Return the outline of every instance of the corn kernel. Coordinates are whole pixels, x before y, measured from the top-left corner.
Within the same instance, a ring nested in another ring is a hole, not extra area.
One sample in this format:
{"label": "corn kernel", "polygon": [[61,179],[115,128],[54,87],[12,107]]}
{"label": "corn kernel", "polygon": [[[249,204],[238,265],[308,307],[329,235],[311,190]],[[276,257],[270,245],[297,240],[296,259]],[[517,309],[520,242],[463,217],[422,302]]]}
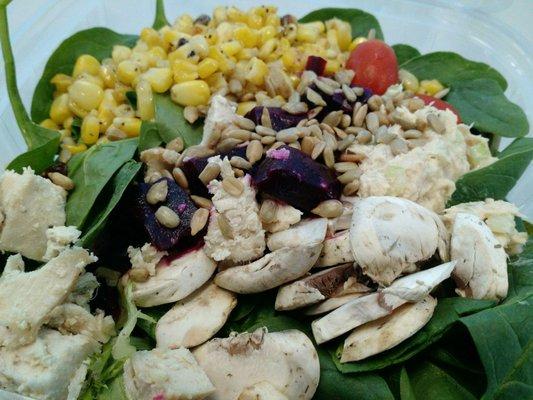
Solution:
{"label": "corn kernel", "polygon": [[50,117],[56,124],[61,125],[63,121],[72,115],[68,105],[69,101],[69,97],[67,93],[65,93],[60,95],[54,99],[51,105],[50,113]]}
{"label": "corn kernel", "polygon": [[277,29],[271,25],[267,25],[259,30],[260,40],[261,44],[265,43],[269,40],[275,38],[277,34]]}
{"label": "corn kernel", "polygon": [[104,93],[101,87],[91,82],[84,80],[78,80],[70,86],[68,91],[69,95],[69,100],[77,104],[78,106],[87,111],[97,108],[101,102],[103,98]]}
{"label": "corn kernel", "polygon": [[100,108],[97,115],[99,122],[100,127],[99,128],[100,133],[105,133],[107,129],[112,123],[115,116],[112,110],[108,108]]}
{"label": "corn kernel", "polygon": [[216,7],[213,12],[214,21],[219,23],[227,20],[227,8],[222,6],[218,6],[220,7]]}
{"label": "corn kernel", "polygon": [[72,155],[80,153],[87,150],[87,146],[83,143],[78,143],[80,144],[66,144],[62,146],[65,149],[69,151]]}
{"label": "corn kernel", "polygon": [[270,14],[266,16],[265,21],[265,25],[267,25],[275,27],[279,27],[281,23],[280,20],[279,16],[275,14]]}
{"label": "corn kernel", "polygon": [[432,96],[444,89],[444,87],[438,80],[434,79],[432,80],[423,80],[420,82],[420,86],[418,90],[418,93],[422,94],[426,94]]}
{"label": "corn kernel", "polygon": [[117,45],[113,46],[112,54],[112,58],[115,63],[118,64],[123,61],[128,59],[131,57],[132,51],[130,48],[122,45]]}
{"label": "corn kernel", "polygon": [[244,102],[238,103],[238,104],[236,112],[239,115],[245,116],[243,115],[245,115],[254,108],[257,104],[256,102],[252,101],[246,101],[248,102]]}
{"label": "corn kernel", "polygon": [[282,56],[281,59],[285,68],[288,69],[295,65],[296,59],[296,55],[294,50],[290,48],[290,50],[285,51]]}
{"label": "corn kernel", "polygon": [[353,50],[360,44],[367,41],[368,39],[365,37],[361,37],[363,36],[353,39],[348,48],[349,52]]}
{"label": "corn kernel", "polygon": [[140,80],[136,87],[137,101],[137,112],[139,116],[142,120],[151,120],[154,116],[154,111],[153,96],[152,89],[150,83],[144,80]]}
{"label": "corn kernel", "polygon": [[69,98],[68,106],[70,110],[74,115],[78,117],[83,118],[88,115],[89,111],[81,107],[76,103],[70,99]]}
{"label": "corn kernel", "polygon": [[124,60],[118,64],[117,71],[117,76],[120,81],[126,85],[130,85],[133,81],[140,73],[140,69],[138,65],[134,62],[130,60]]}
{"label": "corn kernel", "polygon": [[250,82],[257,86],[262,85],[265,77],[268,72],[268,68],[266,64],[260,58],[254,57],[250,62],[248,71],[245,78]]}
{"label": "corn kernel", "polygon": [[55,85],[57,91],[61,93],[63,93],[67,91],[69,86],[73,83],[74,79],[72,77],[65,74],[60,73],[55,75],[54,76],[50,82],[54,85]]}
{"label": "corn kernel", "polygon": [[197,68],[199,76],[201,79],[205,79],[210,76],[218,70],[219,64],[217,60],[208,57],[203,60],[198,64],[198,68]]}
{"label": "corn kernel", "polygon": [[327,63],[325,69],[325,73],[328,74],[333,74],[339,70],[341,66],[339,61],[335,60],[327,60]]}
{"label": "corn kernel", "polygon": [[205,81],[199,80],[194,80],[196,81],[184,82],[176,84],[171,88],[171,99],[182,106],[192,106],[205,105],[208,103],[211,93],[208,85]]}
{"label": "corn kernel", "polygon": [[247,19],[247,14],[235,7],[229,7],[226,11],[226,15],[227,19],[231,22],[245,22]]}
{"label": "corn kernel", "polygon": [[57,124],[51,119],[46,119],[42,121],[41,120],[40,126],[48,129],[54,130],[58,130],[59,128]]}
{"label": "corn kernel", "polygon": [[352,38],[351,25],[347,22],[341,20],[337,18],[334,18],[326,22],[326,27],[330,30],[334,30],[337,37],[337,42],[339,47],[341,51],[346,51],[349,47],[351,43]]}
{"label": "corn kernel", "polygon": [[72,76],[76,78],[81,74],[84,73],[92,75],[98,75],[100,68],[100,62],[94,57],[90,55],[82,55],[77,58],[74,66]]}
{"label": "corn kernel", "polygon": [[100,130],[100,126],[98,117],[94,115],[90,114],[84,118],[81,126],[80,137],[85,144],[90,145],[96,143],[99,137]]}
{"label": "corn kernel", "polygon": [[246,21],[248,25],[250,28],[259,29],[264,26],[263,25],[263,20],[262,16],[252,12],[248,14],[247,21]]}
{"label": "corn kernel", "polygon": [[156,67],[161,60],[166,60],[167,58],[167,54],[165,50],[161,47],[159,46],[155,46],[150,49],[148,53],[148,66],[150,67]]}
{"label": "corn kernel", "polygon": [[264,43],[261,47],[259,51],[259,56],[260,58],[265,59],[273,53],[277,45],[278,41],[279,40],[272,38],[274,39],[270,39]]}
{"label": "corn kernel", "polygon": [[234,33],[234,38],[242,43],[243,47],[251,48],[256,46],[258,42],[259,36],[258,32],[249,28],[248,26],[245,25],[235,28]]}
{"label": "corn kernel", "polygon": [[67,130],[71,130],[74,120],[73,116],[69,116],[71,117],[66,118],[63,123],[63,128]]}
{"label": "corn kernel", "polygon": [[226,87],[228,83],[227,82],[224,76],[221,72],[217,72],[206,78],[206,81],[209,86],[212,90],[212,91],[216,91],[222,87]]}
{"label": "corn kernel", "polygon": [[102,65],[100,71],[99,77],[102,79],[105,88],[110,88],[114,87],[116,79],[116,76],[112,66],[108,65]]}
{"label": "corn kernel", "polygon": [[174,25],[174,26],[178,31],[183,32],[188,34],[192,34],[193,32],[194,26],[193,22],[194,22],[191,16],[187,14],[183,14],[182,16],[178,18]]}
{"label": "corn kernel", "polygon": [[207,56],[209,48],[209,45],[206,39],[203,35],[197,35],[192,37],[189,43],[196,55],[203,57]]}
{"label": "corn kernel", "polygon": [[225,73],[232,70],[234,66],[229,58],[227,57],[216,47],[210,47],[209,52],[209,57],[215,59],[219,64],[219,68],[221,72]]}
{"label": "corn kernel", "polygon": [[134,137],[139,136],[142,122],[139,118],[131,117],[116,117],[113,121],[113,125],[125,133],[129,137]]}
{"label": "corn kernel", "polygon": [[158,46],[162,44],[162,42],[161,38],[156,30],[152,28],[143,28],[141,31],[140,35],[140,39],[144,41],[150,48],[156,46]]}
{"label": "corn kernel", "polygon": [[178,42],[178,41],[184,34],[175,30],[174,30],[169,27],[165,27],[161,29],[162,38],[167,47],[174,44]]}
{"label": "corn kernel", "polygon": [[142,73],[142,78],[150,83],[152,90],[157,93],[163,93],[170,89],[173,83],[173,76],[172,72],[170,68],[151,68],[143,74]]}
{"label": "corn kernel", "polygon": [[258,52],[257,48],[244,48],[235,55],[236,59],[240,61],[245,60],[249,60],[254,57],[258,56]]}
{"label": "corn kernel", "polygon": [[407,90],[411,91],[414,93],[418,92],[419,86],[419,82],[416,76],[409,72],[409,71],[403,69],[399,69],[399,79],[402,84],[404,89]]}
{"label": "corn kernel", "polygon": [[312,24],[299,24],[297,30],[296,39],[300,42],[304,42],[313,43],[317,41],[319,37],[320,33],[316,26]]}
{"label": "corn kernel", "polygon": [[178,83],[190,81],[194,80],[198,78],[198,68],[196,65],[185,60],[177,60],[172,63],[172,69],[174,82]]}
{"label": "corn kernel", "polygon": [[238,53],[242,48],[242,46],[240,42],[236,40],[232,40],[232,41],[227,42],[220,45],[221,51],[228,56],[232,56]]}

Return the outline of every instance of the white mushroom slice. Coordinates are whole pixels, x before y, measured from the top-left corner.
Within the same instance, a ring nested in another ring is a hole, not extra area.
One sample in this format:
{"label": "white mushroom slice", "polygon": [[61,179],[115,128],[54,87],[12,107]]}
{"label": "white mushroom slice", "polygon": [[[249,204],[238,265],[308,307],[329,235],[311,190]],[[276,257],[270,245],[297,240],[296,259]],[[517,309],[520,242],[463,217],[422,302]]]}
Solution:
{"label": "white mushroom slice", "polygon": [[263,222],[263,226],[267,232],[273,233],[285,230],[296,223],[300,222],[303,213],[297,209],[285,203],[277,201],[277,205],[274,219],[272,222],[268,223]]}
{"label": "white mushroom slice", "polygon": [[316,315],[324,314],[331,311],[336,309],[354,299],[359,298],[367,294],[365,293],[353,293],[336,297],[332,297],[318,304],[308,307],[304,312],[305,315],[315,316]]}
{"label": "white mushroom slice", "polygon": [[0,346],[15,347],[31,343],[35,340],[39,330],[50,312],[64,301],[75,286],[86,265],[97,260],[84,249],[77,247],[64,250],[64,251],[37,270],[28,273],[24,273],[24,263],[19,255],[11,256],[6,265],[6,269],[0,280]]}
{"label": "white mushroom slice", "polygon": [[155,275],[150,277],[147,281],[135,283],[133,291],[133,299],[138,306],[147,307],[175,302],[186,297],[205,283],[211,276],[216,268],[216,263],[204,253],[203,248],[190,251],[179,257],[169,262],[161,261],[157,266],[155,270]]}
{"label": "white mushroom slice", "polygon": [[188,297],[177,303],[165,314],[159,319],[155,331],[157,346],[164,348],[193,347],[201,344],[213,337],[225,323],[229,315],[237,303],[236,295],[209,282]]}
{"label": "white mushroom slice", "polygon": [[266,381],[263,381],[244,389],[239,396],[237,400],[291,400],[275,388],[273,385]]}
{"label": "white mushroom slice", "polygon": [[453,273],[454,278],[458,286],[457,293],[464,297],[469,297],[477,299],[501,299],[507,297],[508,283],[506,254],[502,246],[488,227],[482,220],[472,214],[458,213],[454,219],[451,241],[451,257],[457,260],[457,265]]}
{"label": "white mushroom slice", "polygon": [[275,309],[279,311],[291,310],[313,304],[328,298],[341,289],[348,278],[355,278],[356,273],[353,264],[347,264],[340,266],[331,268],[309,276],[280,288],[277,295],[275,305]]}
{"label": "white mushroom slice", "polygon": [[214,279],[215,283],[219,286],[237,293],[245,294],[262,292],[299,278],[307,273],[316,262],[322,248],[322,243],[313,245],[293,248],[282,248],[266,255],[259,259],[249,264],[229,268],[217,274]]}
{"label": "white mushroom slice", "polygon": [[402,273],[412,269],[415,263],[428,259],[433,256],[438,248],[441,259],[447,260],[447,232],[440,218],[433,212],[410,200],[386,196],[364,198],[355,203],[350,231],[350,240],[355,261],[360,265],[364,273],[377,282],[383,285],[388,285]]}
{"label": "white mushroom slice", "polygon": [[315,267],[320,267],[318,268],[326,267],[348,262],[353,262],[354,258],[351,246],[350,238],[350,234],[348,230],[339,232],[328,238],[324,241],[324,246],[321,254]]}
{"label": "white mushroom slice", "polygon": [[332,235],[336,232],[349,229],[351,225],[352,216],[353,212],[353,204],[357,201],[358,197],[352,197],[342,196],[340,200],[343,205],[343,212],[341,216],[334,218],[328,219],[328,234]]}
{"label": "white mushroom slice", "polygon": [[150,351],[137,351],[124,365],[124,388],[129,400],[181,399],[188,399],[192,400],[203,399],[215,391],[213,385],[188,349],[161,349],[157,348]]}
{"label": "white mushroom slice", "polygon": [[356,327],[390,314],[393,310],[407,302],[417,302],[423,299],[441,282],[449,277],[456,263],[450,262],[429,269],[412,274],[397,280],[390,286],[377,293],[370,294],[351,301],[312,323],[312,328],[315,339],[318,344],[328,341],[343,334]]}
{"label": "white mushroom slice", "polygon": [[323,242],[326,236],[327,224],[327,219],[322,218],[304,220],[297,224],[286,230],[274,233],[269,236],[267,240],[267,245],[270,250],[273,251],[286,247],[298,247],[304,245],[311,245]]}
{"label": "white mushroom slice", "polygon": [[361,360],[389,349],[397,345],[413,335],[424,326],[425,326],[432,316],[438,300],[428,296],[420,302],[405,304],[397,309],[391,314],[377,320],[369,322],[355,329],[345,340],[341,358],[342,363]]}
{"label": "white mushroom slice", "polygon": [[320,367],[317,353],[310,339],[300,331],[290,330],[268,334],[265,327],[252,333],[245,333],[224,339],[216,338],[195,349],[193,353],[199,364],[207,374],[216,389],[215,393],[210,396],[209,400],[219,400],[236,399],[246,388],[261,382],[268,382],[288,399],[295,400],[308,400],[312,398],[318,385],[320,374]]}

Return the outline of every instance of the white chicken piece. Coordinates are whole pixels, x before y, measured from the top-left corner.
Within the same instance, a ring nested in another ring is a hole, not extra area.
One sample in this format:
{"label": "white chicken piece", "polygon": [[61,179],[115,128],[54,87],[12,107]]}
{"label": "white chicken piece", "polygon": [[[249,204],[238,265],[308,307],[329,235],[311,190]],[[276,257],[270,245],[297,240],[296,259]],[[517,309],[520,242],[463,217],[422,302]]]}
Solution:
{"label": "white chicken piece", "polygon": [[132,268],[136,268],[143,269],[147,270],[150,276],[154,276],[155,274],[157,264],[159,263],[164,256],[169,254],[165,251],[159,251],[156,247],[149,243],[145,243],[141,248],[136,248],[132,246],[128,247],[127,251],[130,261]]}
{"label": "white chicken piece", "polygon": [[42,262],[47,249],[47,241],[46,232],[48,228],[65,224],[66,216],[65,211],[66,191],[49,180],[36,175],[30,168],[25,168],[22,174],[18,174],[12,171],[5,171],[0,178],[0,250],[19,253],[28,258]]}
{"label": "white chicken piece", "polygon": [[195,347],[205,342],[215,335],[226,322],[231,312],[237,304],[237,298],[233,293],[219,287],[213,283],[209,282],[189,296],[176,304],[158,320],[155,331],[157,346],[162,348]]}
{"label": "white chicken piece", "polygon": [[349,229],[344,231],[338,232],[325,239],[322,252],[315,267],[322,268],[337,265],[342,263],[353,262],[354,260],[350,238]]}
{"label": "white chicken piece", "polygon": [[213,135],[218,135],[226,128],[236,122],[238,115],[236,114],[237,104],[228,100],[227,98],[221,95],[215,95],[211,98],[208,111],[204,122],[203,133],[201,144],[203,146],[208,146],[213,140]]}
{"label": "white chicken piece", "polygon": [[157,265],[154,276],[149,277],[147,281],[143,282],[135,282],[133,290],[133,299],[136,304],[142,307],[148,307],[175,302],[186,297],[207,282],[215,270],[217,265],[212,259],[207,256],[203,248],[199,248],[190,251],[168,262],[163,260]]}
{"label": "white chicken piece", "polygon": [[327,226],[327,219],[323,218],[315,218],[313,219],[307,219],[300,222],[285,230],[270,234],[267,240],[267,245],[270,251],[278,250],[284,247],[299,247],[302,243],[311,244],[318,244],[323,242],[326,236]]}
{"label": "white chicken piece", "polygon": [[428,296],[419,302],[405,304],[392,312],[391,314],[379,319],[367,323],[353,330],[345,340],[341,358],[341,363],[358,361],[387,350],[397,345],[413,335],[428,323],[432,315],[437,304],[437,300],[430,296]]}
{"label": "white chicken piece", "polygon": [[475,215],[462,213],[456,213],[451,236],[451,257],[457,261],[457,265],[454,271],[453,276],[458,287],[457,293],[464,297],[469,297],[477,299],[487,299],[500,300],[506,297],[508,289],[507,258],[502,246],[485,223]]}
{"label": "white chicken piece", "polygon": [[414,269],[415,263],[426,260],[433,256],[437,250],[442,260],[447,260],[448,252],[448,234],[440,218],[433,212],[410,200],[394,197],[384,196],[363,198],[354,204],[352,223],[350,231],[350,241],[354,258],[365,274],[379,284],[388,285],[402,273]]}
{"label": "white chicken piece", "polygon": [[303,214],[301,211],[288,204],[281,202],[277,202],[275,216],[272,222],[268,223],[263,222],[263,226],[268,233],[274,233],[282,231],[287,229],[291,226],[300,222]]}
{"label": "white chicken piece", "polygon": [[[247,175],[241,178],[237,178],[243,187],[242,193],[236,197],[225,190],[222,181],[214,180],[210,182],[209,189],[213,196],[214,211],[210,219],[206,236],[204,237],[206,254],[216,261],[228,261],[232,263],[240,263],[254,260],[262,256],[266,246],[265,233],[258,214],[259,208],[256,199],[256,193],[251,183],[251,177]],[[221,175],[223,179],[236,178],[227,157],[221,162],[219,157],[214,157],[209,161],[219,163],[221,167]],[[225,219],[231,232],[222,232],[219,221],[219,217]]]}
{"label": "white chicken piece", "polygon": [[276,389],[273,385],[266,381],[263,381],[244,389],[239,396],[237,400],[289,400],[285,395]]}
{"label": "white chicken piece", "polygon": [[318,385],[320,374],[320,367],[317,353],[310,339],[300,331],[292,330],[272,333],[268,333],[266,328],[261,328],[251,333],[244,333],[226,338],[215,338],[195,349],[193,353],[199,364],[205,371],[217,390],[208,399],[215,400],[237,399],[249,387],[265,381],[287,398],[293,400],[311,400]]}
{"label": "white chicken piece", "polygon": [[489,198],[484,201],[462,203],[451,207],[445,210],[441,217],[449,231],[452,231],[453,221],[458,213],[466,213],[475,215],[485,222],[501,245],[505,248],[506,252],[510,255],[519,254],[527,240],[527,232],[519,232],[516,228],[515,217],[522,217],[517,206],[502,200],[494,200]]}
{"label": "white chicken piece", "polygon": [[123,375],[125,391],[129,400],[181,399],[200,400],[213,393],[215,389],[206,374],[199,365],[189,350],[183,348],[177,349],[163,349],[157,348],[150,351],[139,351],[135,353],[125,362]]}
{"label": "white chicken piece", "polygon": [[71,385],[72,381],[78,379],[81,374],[85,375],[86,370],[83,366],[84,361],[100,348],[98,343],[86,335],[62,335],[58,331],[47,329],[42,329],[34,342],[25,346],[15,349],[8,349],[0,346],[0,388],[40,400],[77,399],[81,388],[79,385]]}
{"label": "white chicken piece", "polygon": [[56,256],[68,247],[73,243],[80,237],[81,233],[76,227],[72,226],[56,226],[46,230],[47,246],[46,251],[43,257],[43,261],[48,261]]}
{"label": "white chicken piece", "polygon": [[23,272],[24,264],[18,255],[17,266],[18,270],[13,270],[11,261],[7,270],[0,279],[0,346],[5,346],[11,348],[27,344],[34,341],[40,328],[49,314],[54,308],[63,303],[76,284],[86,265],[97,260],[84,249],[77,247],[65,250],[39,269],[27,273]]}

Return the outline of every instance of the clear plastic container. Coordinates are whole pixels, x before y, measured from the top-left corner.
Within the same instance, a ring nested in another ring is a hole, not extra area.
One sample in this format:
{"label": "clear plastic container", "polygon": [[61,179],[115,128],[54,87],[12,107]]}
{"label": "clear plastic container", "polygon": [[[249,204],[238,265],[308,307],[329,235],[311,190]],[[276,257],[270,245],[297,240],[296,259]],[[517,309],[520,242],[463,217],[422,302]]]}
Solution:
{"label": "clear plastic container", "polygon": [[[502,2],[494,0],[454,1],[375,0],[367,2],[345,2],[317,0],[308,0],[300,3],[276,0],[256,2],[240,0],[227,1],[219,0],[189,1],[167,0],[165,4],[169,21],[185,12],[195,16],[204,13],[211,14],[214,7],[223,4],[231,4],[245,9],[255,4],[268,3],[278,5],[280,13],[289,13],[300,16],[314,9],[328,6],[359,7],[375,15],[381,23],[387,43],[406,43],[415,46],[423,53],[439,50],[454,51],[470,59],[486,62],[501,72],[509,83],[507,94],[510,99],[520,105],[533,122],[533,99],[530,95],[533,91],[533,46],[528,38],[502,22],[495,15],[501,15],[512,2]],[[142,27],[151,25],[156,1],[148,0],[133,2],[126,0],[94,0],[90,1],[60,0],[16,0],[8,8],[20,90],[28,110],[33,92],[47,58],[62,40],[79,30],[102,25],[123,33],[139,33]],[[24,150],[25,146],[14,119],[5,90],[5,80],[3,69],[0,76],[0,130],[2,134],[2,143],[0,147],[0,167],[4,166],[15,156]],[[530,188],[533,184],[533,170],[531,166],[509,196],[529,218],[533,219],[533,193]],[[520,4],[524,12],[521,20],[527,21],[527,14],[531,12],[531,3],[524,1]]]}

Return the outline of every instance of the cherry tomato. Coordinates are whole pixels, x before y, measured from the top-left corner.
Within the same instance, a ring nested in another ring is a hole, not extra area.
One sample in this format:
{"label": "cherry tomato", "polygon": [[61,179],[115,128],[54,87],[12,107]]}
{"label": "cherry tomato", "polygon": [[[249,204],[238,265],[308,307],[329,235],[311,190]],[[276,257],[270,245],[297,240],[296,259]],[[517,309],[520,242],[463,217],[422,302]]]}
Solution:
{"label": "cherry tomato", "polygon": [[448,109],[454,113],[457,117],[457,123],[462,123],[459,113],[453,106],[445,101],[428,95],[418,94],[416,96],[423,100],[426,105],[431,105],[436,108],[440,110],[444,110]]}
{"label": "cherry tomato", "polygon": [[384,93],[388,87],[398,82],[398,66],[396,57],[392,48],[380,40],[374,39],[360,44],[352,51],[346,64],[347,68],[351,69],[356,73],[352,83],[358,86],[370,88],[373,93],[380,95]]}

